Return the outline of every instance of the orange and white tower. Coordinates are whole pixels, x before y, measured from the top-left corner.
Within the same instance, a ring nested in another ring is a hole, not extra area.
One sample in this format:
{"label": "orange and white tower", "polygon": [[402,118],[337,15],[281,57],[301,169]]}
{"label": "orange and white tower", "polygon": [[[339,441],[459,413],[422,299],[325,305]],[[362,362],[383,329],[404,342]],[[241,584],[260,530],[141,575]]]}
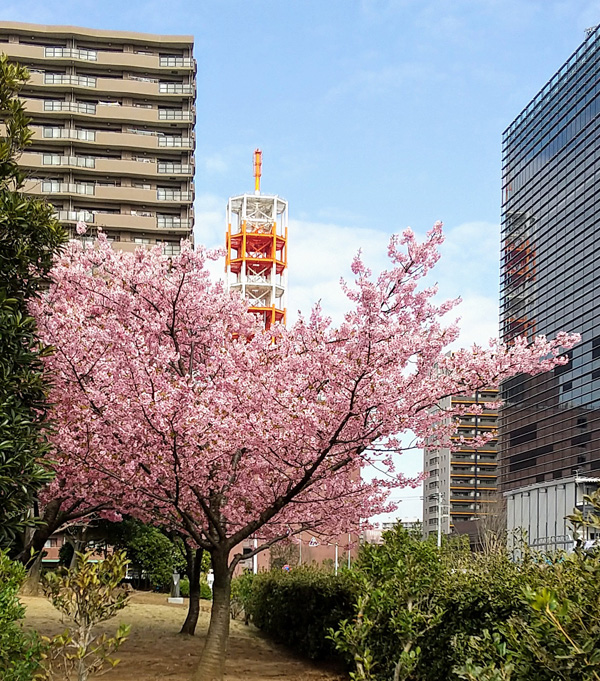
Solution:
{"label": "orange and white tower", "polygon": [[261,194],[260,188],[262,153],[258,148],[254,153],[255,193],[230,198],[227,207],[226,268],[228,288],[240,291],[249,301],[250,311],[262,319],[267,330],[276,322],[286,323],[288,202],[277,196]]}

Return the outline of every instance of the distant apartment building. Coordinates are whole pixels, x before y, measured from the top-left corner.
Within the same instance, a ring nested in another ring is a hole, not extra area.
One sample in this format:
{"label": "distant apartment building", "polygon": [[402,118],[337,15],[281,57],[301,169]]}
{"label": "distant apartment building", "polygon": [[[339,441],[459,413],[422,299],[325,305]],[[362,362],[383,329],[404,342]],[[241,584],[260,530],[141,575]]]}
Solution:
{"label": "distant apartment building", "polygon": [[0,52],[29,68],[31,78],[21,93],[32,121],[33,143],[22,156],[20,163],[30,173],[24,189],[27,194],[45,197],[53,205],[60,220],[74,236],[76,223],[83,220],[88,227],[87,237],[94,237],[100,227],[117,249],[132,250],[137,246],[161,243],[166,254],[179,252],[181,238],[191,238],[193,226],[193,198],[195,98],[195,64],[192,36],[169,36],[69,27],[0,22]]}
{"label": "distant apartment building", "polygon": [[[497,441],[495,437],[478,449],[458,444],[461,437],[470,438],[493,432],[497,429],[498,411],[484,406],[497,400],[498,390],[491,388],[479,390],[473,396],[451,396],[441,401],[437,408],[449,409],[459,406],[467,406],[467,411],[460,417],[456,433],[452,438],[457,444],[457,449],[438,447],[433,440],[424,448],[424,471],[429,475],[423,484],[423,533],[425,537],[437,534],[440,527],[442,535],[461,531],[465,522],[480,520],[488,514],[497,500]],[[472,404],[484,408],[480,414],[468,410]]]}
{"label": "distant apartment building", "polygon": [[508,529],[525,528],[531,544],[548,549],[563,548],[571,544],[566,516],[590,489],[597,485],[600,472],[600,278],[598,235],[600,212],[600,31],[597,26],[504,132],[503,141],[502,259],[501,264],[501,336],[509,344],[516,336],[544,334],[551,337],[561,330],[582,333],[582,342],[566,353],[568,363],[538,376],[517,376],[502,383],[503,406],[500,427],[500,486],[507,498]]}

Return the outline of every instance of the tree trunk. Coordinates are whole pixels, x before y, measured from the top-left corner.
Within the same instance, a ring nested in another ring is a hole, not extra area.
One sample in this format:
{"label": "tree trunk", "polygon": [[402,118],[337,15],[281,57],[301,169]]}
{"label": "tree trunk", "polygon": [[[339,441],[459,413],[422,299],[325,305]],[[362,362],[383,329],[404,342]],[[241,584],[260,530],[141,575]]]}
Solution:
{"label": "tree trunk", "polygon": [[212,564],[214,574],[213,597],[209,628],[204,648],[201,656],[199,665],[194,676],[194,681],[223,681],[225,663],[227,652],[230,622],[230,600],[232,575],[228,567],[229,551],[216,552],[211,552]]}
{"label": "tree trunk", "polygon": [[203,555],[203,548],[194,549],[185,543],[186,557],[186,571],[189,581],[189,602],[187,616],[180,632],[182,634],[194,635],[200,611],[200,588],[201,566]]}
{"label": "tree trunk", "polygon": [[31,562],[32,554],[37,554],[42,551],[48,538],[63,524],[64,520],[60,512],[62,500],[52,500],[45,508],[40,523],[30,535],[19,553],[14,559],[27,566]]}
{"label": "tree trunk", "polygon": [[38,553],[38,554],[28,570],[27,576],[20,590],[20,594],[26,596],[39,596],[39,591],[40,581],[43,553],[43,552]]}

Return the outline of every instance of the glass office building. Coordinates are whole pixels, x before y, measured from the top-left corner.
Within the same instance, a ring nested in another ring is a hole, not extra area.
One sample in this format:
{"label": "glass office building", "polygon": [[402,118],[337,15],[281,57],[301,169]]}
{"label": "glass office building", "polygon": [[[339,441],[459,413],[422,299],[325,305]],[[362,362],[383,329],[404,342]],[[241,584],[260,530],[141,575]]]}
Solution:
{"label": "glass office building", "polygon": [[501,265],[501,335],[507,343],[520,334],[553,336],[560,330],[582,333],[582,342],[568,353],[569,364],[537,377],[518,376],[502,384],[502,395],[505,402],[500,424],[500,483],[504,492],[580,476],[600,477],[600,30],[593,30],[582,45],[543,88],[503,134],[502,260]]}

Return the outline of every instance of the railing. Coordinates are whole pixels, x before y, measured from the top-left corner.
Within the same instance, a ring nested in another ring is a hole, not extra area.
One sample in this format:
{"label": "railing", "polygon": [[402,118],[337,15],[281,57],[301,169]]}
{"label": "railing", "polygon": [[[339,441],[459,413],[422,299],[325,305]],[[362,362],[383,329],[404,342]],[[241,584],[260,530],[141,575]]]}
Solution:
{"label": "railing", "polygon": [[45,58],[67,58],[84,60],[89,61],[97,61],[98,51],[92,50],[71,48],[53,47],[45,47]]}
{"label": "railing", "polygon": [[95,168],[95,158],[88,157],[66,156],[47,154],[43,154],[43,165],[73,166],[87,168]]}
{"label": "railing", "polygon": [[189,111],[185,111],[176,109],[159,109],[158,116],[158,120],[174,120],[193,121],[193,113]]}
{"label": "railing", "polygon": [[185,84],[179,83],[159,83],[159,93],[172,94],[178,94],[191,95],[194,93],[194,89],[192,85]]}
{"label": "railing", "polygon": [[171,56],[159,57],[159,65],[162,67],[180,67],[189,68],[193,67],[193,59],[189,58],[175,57]]}
{"label": "railing", "polygon": [[45,127],[43,130],[43,138],[62,138],[79,140],[90,141],[95,141],[96,137],[95,131],[83,130],[76,129],[54,128]]}
{"label": "railing", "polygon": [[89,222],[94,222],[94,214],[90,212],[86,211],[68,211],[62,210],[54,213],[58,220],[63,221],[76,222],[80,221]]}
{"label": "railing", "polygon": [[184,201],[192,201],[192,196],[191,192],[175,190],[167,189],[157,189],[157,200]]}
{"label": "railing", "polygon": [[159,136],[158,141],[158,147],[192,147],[192,142],[191,138],[185,137]]}
{"label": "railing", "polygon": [[127,77],[127,80],[134,80],[140,82],[142,82],[159,83],[159,79],[150,77],[131,75]]}
{"label": "railing", "polygon": [[95,188],[93,184],[85,183],[63,183],[56,181],[44,181],[42,184],[42,192],[47,193],[71,193],[89,195],[94,195],[95,191]]}
{"label": "railing", "polygon": [[157,166],[157,172],[167,174],[192,174],[193,170],[192,165],[186,164],[169,163],[165,162],[159,162]]}
{"label": "railing", "polygon": [[97,82],[95,77],[85,76],[81,76],[66,74],[61,74],[45,73],[44,80],[44,84],[64,84],[76,86],[95,87]]}
{"label": "railing", "polygon": [[175,216],[157,216],[157,227],[163,229],[177,229],[188,228],[190,223],[189,219],[183,219],[179,217]]}
{"label": "railing", "polygon": [[94,114],[96,113],[96,105],[91,103],[71,102],[58,101],[44,100],[44,111],[66,111],[79,113]]}

